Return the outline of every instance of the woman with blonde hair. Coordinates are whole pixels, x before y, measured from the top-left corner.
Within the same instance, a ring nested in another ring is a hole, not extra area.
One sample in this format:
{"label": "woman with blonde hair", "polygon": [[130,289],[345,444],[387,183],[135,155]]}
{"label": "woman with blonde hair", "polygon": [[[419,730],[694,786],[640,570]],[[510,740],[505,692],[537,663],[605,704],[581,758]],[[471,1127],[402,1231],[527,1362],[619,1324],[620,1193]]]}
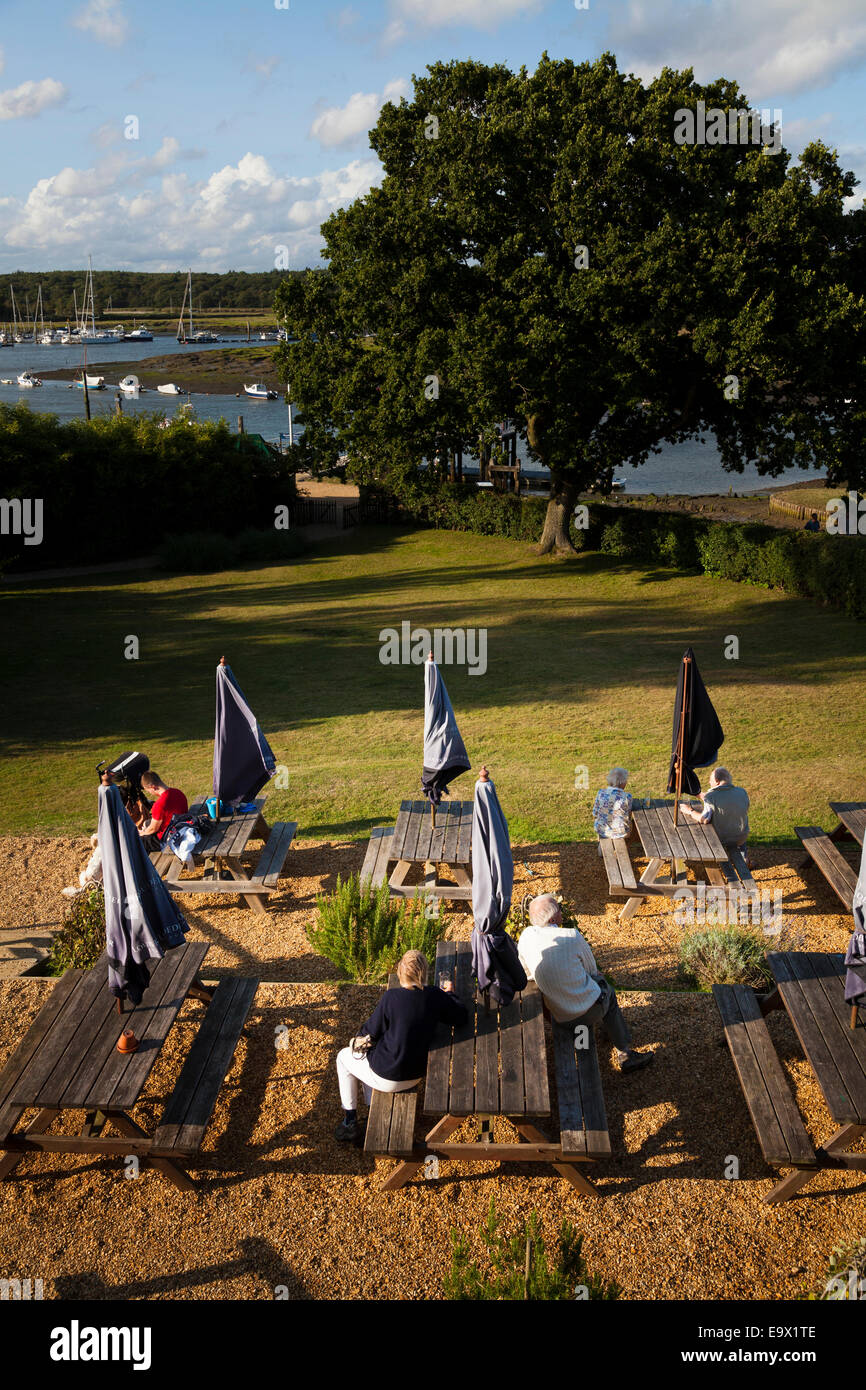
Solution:
{"label": "woman with blonde hair", "polygon": [[400,988],[386,990],[370,1018],[362,1025],[357,1036],[337,1056],[337,1070],[343,1118],[334,1135],[338,1142],[359,1142],[365,1133],[357,1118],[358,1085],[360,1081],[368,1107],[374,1090],[391,1093],[412,1089],[422,1078],[426,1070],[428,1051],[438,1024],[444,1022],[452,1026],[462,1023],[468,1018],[466,1008],[450,995],[454,990],[449,980],[440,988],[427,985],[428,963],[422,952],[411,950],[405,953],[397,967]]}

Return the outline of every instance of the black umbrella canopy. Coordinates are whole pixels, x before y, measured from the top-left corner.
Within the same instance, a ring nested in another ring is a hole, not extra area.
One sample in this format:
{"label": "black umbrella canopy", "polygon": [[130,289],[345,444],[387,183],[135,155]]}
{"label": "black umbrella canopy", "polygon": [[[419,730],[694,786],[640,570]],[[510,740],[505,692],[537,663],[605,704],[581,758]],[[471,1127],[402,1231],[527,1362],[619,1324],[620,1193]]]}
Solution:
{"label": "black umbrella canopy", "polygon": [[725,736],[716,713],[699,672],[693,649],[689,647],[685,652],[679,668],[674,710],[672,750],[667,792],[674,792],[677,788],[677,761],[682,730],[682,790],[696,796],[700,791],[700,783],[694,770],[715,763]]}
{"label": "black umbrella canopy", "polygon": [[149,981],[148,960],[162,958],[165,950],[183,944],[188,925],[152,864],[143,842],[114,784],[98,788],[98,840],[102,858],[109,982],[110,991],[120,999],[127,998],[134,1004],[139,1004]]}
{"label": "black umbrella canopy", "polygon": [[443,679],[431,655],[425,665],[425,711],[422,786],[433,807],[440,803],[443,794],[449,791],[448,783],[455,777],[470,769],[471,765]]}
{"label": "black umbrella canopy", "polygon": [[472,901],[474,924],[471,940],[474,971],[481,991],[489,990],[494,1002],[503,1006],[509,1004],[516,993],[526,987],[527,979],[519,960],[515,944],[505,929],[513,891],[513,860],[507,823],[486,768],[482,767],[475,787],[471,849],[472,871]]}
{"label": "black umbrella canopy", "polygon": [[230,668],[222,657],[216,669],[216,717],[213,764],[213,795],[226,803],[248,801],[254,798],[274,773],[276,764],[274,755]]}

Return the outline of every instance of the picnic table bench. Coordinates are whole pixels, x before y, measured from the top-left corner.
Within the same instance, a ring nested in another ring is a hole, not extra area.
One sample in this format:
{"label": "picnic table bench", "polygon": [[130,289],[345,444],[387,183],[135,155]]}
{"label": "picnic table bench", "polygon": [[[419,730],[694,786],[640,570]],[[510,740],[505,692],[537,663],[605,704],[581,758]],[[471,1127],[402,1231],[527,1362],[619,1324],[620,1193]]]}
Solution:
{"label": "picnic table bench", "polygon": [[[196,977],[210,945],[191,942],[169,951],[155,963],[143,1000],[120,1019],[108,983],[106,955],[90,971],[68,970],[59,981],[0,1075],[0,1148],[7,1151],[0,1161],[0,1180],[11,1174],[28,1150],[137,1157],[151,1165],[182,1190],[195,1186],[177,1161],[191,1162],[197,1154],[259,983],[253,979],[229,979],[208,990]],[[139,1098],[185,998],[192,996],[208,1005],[156,1132],[151,1137],[128,1114]],[[47,1134],[53,1121],[67,1111],[84,1111],[84,1124],[78,1134]],[[133,1053],[119,1053],[116,1046],[122,1028],[132,1026],[139,1044]],[[38,1112],[24,1131],[16,1128],[24,1112],[34,1109]],[[119,1138],[103,1133],[111,1125]]]}
{"label": "picnic table bench", "polygon": [[[470,874],[473,801],[443,801],[436,809],[434,825],[429,802],[425,800],[411,801],[402,801],[395,825],[373,829],[360,876],[378,887],[387,880],[392,897],[430,896],[451,901],[471,901],[472,887]],[[422,865],[422,882],[413,884],[406,882],[415,865]],[[457,882],[452,882],[438,878],[438,865],[445,865]]]}
{"label": "picnic table bench", "polygon": [[[764,1157],[771,1167],[794,1169],[762,1199],[770,1204],[789,1198],[823,1168],[845,1168],[866,1172],[866,1156],[843,1148],[866,1132],[866,1029],[848,1026],[848,1010],[844,1000],[844,962],[841,954],[772,952],[767,956],[776,987],[762,1000],[744,986],[712,986],[724,1027],[725,1035]],[[767,1028],[766,1015],[781,1007],[787,1011],[838,1130],[825,1144],[815,1147],[807,1132]]]}
{"label": "picnic table bench", "polygon": [[[727,900],[740,900],[743,894],[757,895],[758,889],[741,852],[725,849],[711,823],[701,824],[684,818],[674,825],[672,802],[650,801],[644,806],[634,809],[632,815],[648,864],[637,880],[625,839],[600,838],[599,843],[612,897],[627,898],[619,916],[621,921],[628,922],[643,902],[654,896],[682,899],[699,895],[697,885],[688,882],[686,864],[691,863],[704,867],[709,885],[724,892]],[[670,864],[670,877],[661,877],[659,872],[665,862]]]}
{"label": "picnic table bench", "polygon": [[[420,1144],[413,1140],[419,1090],[387,1096],[374,1092],[365,1142],[366,1152],[403,1158],[381,1190],[396,1190],[412,1179],[430,1156],[469,1161],[549,1163],[583,1195],[598,1195],[594,1186],[577,1166],[610,1154],[600,1080],[591,1074],[598,1061],[593,1042],[581,1061],[570,1038],[570,1058],[560,1043],[557,1059],[561,1131],[559,1141],[552,1141],[535,1123],[551,1114],[541,994],[533,982],[505,1008],[487,1008],[473,990],[471,946],[468,942],[438,942],[434,982],[452,978],[455,997],[468,1006],[467,1022],[454,1028],[441,1024],[429,1053],[422,1111],[437,1119]],[[490,1128],[493,1118],[507,1117],[520,1136],[517,1143],[494,1142]],[[476,1142],[449,1142],[449,1136],[474,1114],[482,1126]]]}
{"label": "picnic table bench", "polygon": [[826,833],[819,826],[795,827],[795,831],[809,857],[815,864],[829,884],[847,911],[851,912],[858,874],[855,868],[838,848],[838,842],[854,840],[862,846],[866,827],[866,803],[840,802],[831,802],[830,806],[839,818],[839,823],[832,832]]}
{"label": "picnic table bench", "polygon": [[[269,829],[263,815],[266,796],[256,799],[254,810],[213,821],[192,853],[194,864],[206,866],[203,878],[189,879],[180,877],[185,866],[171,851],[155,850],[149,855],[158,873],[172,893],[238,894],[255,912],[266,913],[269,896],[275,891],[298,826],[293,822],[277,822]],[[252,873],[248,874],[240,860],[249,842],[254,837],[261,837],[265,842]],[[190,815],[206,814],[205,798],[190,806]],[[221,878],[220,869],[225,869],[229,877]]]}

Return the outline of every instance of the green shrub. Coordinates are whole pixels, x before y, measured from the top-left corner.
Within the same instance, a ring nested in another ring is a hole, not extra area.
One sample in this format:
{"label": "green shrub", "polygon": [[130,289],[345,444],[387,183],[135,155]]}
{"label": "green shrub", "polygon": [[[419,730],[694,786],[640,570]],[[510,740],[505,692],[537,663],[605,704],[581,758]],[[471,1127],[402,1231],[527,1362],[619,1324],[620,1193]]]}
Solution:
{"label": "green shrub", "polygon": [[[494,1200],[491,1196],[489,1215],[480,1232],[487,1254],[489,1267],[483,1271],[471,1260],[468,1241],[452,1228],[452,1267],[443,1282],[444,1298],[455,1301],[505,1301],[616,1300],[622,1291],[615,1282],[606,1283],[600,1276],[589,1272],[582,1254],[583,1238],[568,1221],[563,1219],[557,1253],[549,1260],[537,1213],[533,1212],[520,1233],[507,1237],[500,1232]],[[527,1252],[529,1256],[528,1279],[526,1268]]]}
{"label": "green shrub", "polygon": [[358,874],[353,874],[344,881],[338,876],[335,892],[331,896],[317,895],[318,920],[316,925],[308,927],[308,935],[314,950],[359,983],[383,983],[404,953],[411,949],[422,951],[432,966],[437,944],[444,934],[444,924],[436,904],[434,915],[429,916],[423,898],[391,900],[388,883],[373,888],[368,878],[362,884]]}
{"label": "green shrub", "polygon": [[233,435],[225,422],[165,421],[161,412],[60,422],[55,415],[36,413],[23,403],[12,407],[0,404],[0,458],[3,462],[4,496],[44,498],[44,537],[39,548],[15,547],[12,563],[29,568],[125,558],[154,551],[170,529],[234,535],[246,527],[272,526],[276,505],[291,505],[296,492],[294,473],[277,452],[255,435]]}
{"label": "green shrub", "polygon": [[296,557],[305,550],[304,541],[296,530],[278,530],[274,527],[264,530],[249,528],[233,537],[212,533],[195,532],[167,536],[157,553],[161,568],[178,573],[202,573],[230,569],[240,564],[257,561],[288,560]]}
{"label": "green shrub", "polygon": [[825,1281],[819,1290],[808,1293],[807,1298],[814,1301],[841,1301],[866,1299],[866,1237],[850,1244],[841,1244],[832,1251]]}
{"label": "green shrub", "polygon": [[68,969],[90,969],[106,948],[105,902],[101,886],[93,885],[71,901],[64,914],[63,925],[54,937],[47,964],[48,974],[57,976],[61,975]]}
{"label": "green shrub", "polygon": [[741,984],[758,988],[769,985],[773,979],[765,958],[767,949],[780,949],[779,936],[770,938],[758,930],[747,926],[733,924],[728,926],[715,926],[685,934],[680,943],[679,952],[681,972],[690,983],[696,982],[702,990],[708,991],[713,984]]}

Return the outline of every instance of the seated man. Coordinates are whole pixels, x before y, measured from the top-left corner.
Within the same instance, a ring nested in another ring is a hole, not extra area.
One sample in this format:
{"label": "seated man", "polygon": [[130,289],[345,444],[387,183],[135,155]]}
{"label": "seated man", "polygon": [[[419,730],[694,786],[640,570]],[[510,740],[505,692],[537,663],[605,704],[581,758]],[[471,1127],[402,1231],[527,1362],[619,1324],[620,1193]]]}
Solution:
{"label": "seated man", "polygon": [[[731,772],[720,765],[711,773],[709,789],[701,794],[704,809],[698,812],[687,805],[681,805],[681,809],[688,818],[700,823],[712,823],[725,851],[745,851],[749,829],[748,811],[750,803],[749,797],[744,788],[733,785]],[[746,864],[751,868],[749,858],[746,853]]]}
{"label": "seated man", "polygon": [[139,832],[148,851],[163,849],[162,842],[172,818],[178,814],[185,814],[188,810],[188,801],[183,792],[175,788],[169,788],[155,772],[150,771],[142,775],[141,784],[147,796],[153,798],[150,819],[139,827]]}
{"label": "seated man", "polygon": [[522,932],[518,944],[518,953],[527,976],[535,981],[554,1020],[572,1026],[602,1024],[609,1039],[616,1048],[620,1071],[626,1073],[638,1070],[654,1062],[654,1053],[639,1053],[632,1048],[631,1034],[619,1007],[614,990],[599,972],[590,947],[578,929],[563,928],[561,908],[553,895],[547,894],[533,899],[529,907],[530,926]]}

